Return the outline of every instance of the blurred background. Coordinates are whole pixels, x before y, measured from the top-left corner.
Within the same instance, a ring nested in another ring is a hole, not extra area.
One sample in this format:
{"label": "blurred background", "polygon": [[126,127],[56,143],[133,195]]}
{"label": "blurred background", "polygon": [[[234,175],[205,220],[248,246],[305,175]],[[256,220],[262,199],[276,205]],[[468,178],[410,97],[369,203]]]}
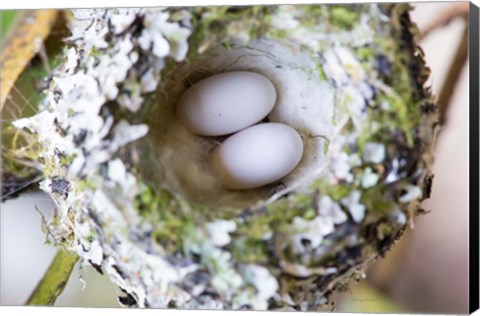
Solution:
{"label": "blurred background", "polygon": [[[467,23],[463,17],[469,3],[415,3],[411,16],[421,30],[428,33],[420,43],[432,72],[430,83],[436,96],[446,87],[454,88],[445,115],[446,121],[438,137],[434,170],[435,176],[431,199],[425,202],[423,207],[431,212],[425,216],[418,217],[414,229],[408,230],[386,257],[377,261],[367,274],[367,278],[352,286],[346,292],[335,294],[336,311],[341,312],[450,313],[459,314],[468,313],[468,217],[469,109],[468,61],[450,70],[450,66],[455,57]],[[47,196],[39,192],[31,192],[1,204],[0,219],[0,305],[23,305],[49,265],[57,250],[44,244],[45,236],[41,228],[41,214],[48,216],[54,206]],[[78,263],[65,290],[56,302],[56,306],[118,307],[116,297],[118,289],[88,266],[85,270],[85,288],[80,280]],[[4,37],[16,15],[9,12],[0,12],[1,27],[0,39]]]}

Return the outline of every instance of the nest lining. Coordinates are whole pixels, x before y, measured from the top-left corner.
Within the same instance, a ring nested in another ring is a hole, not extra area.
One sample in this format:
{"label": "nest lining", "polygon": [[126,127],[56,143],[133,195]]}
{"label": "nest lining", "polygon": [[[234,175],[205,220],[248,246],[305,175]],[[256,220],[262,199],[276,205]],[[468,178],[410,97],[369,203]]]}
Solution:
{"label": "nest lining", "polygon": [[[189,60],[170,70],[165,76],[159,87],[159,100],[153,112],[155,116],[154,123],[151,127],[151,141],[156,149],[155,154],[163,170],[159,171],[164,177],[162,181],[165,188],[175,194],[179,194],[188,200],[210,206],[229,206],[243,208],[267,199],[280,190],[289,189],[292,183],[303,182],[306,189],[310,183],[303,180],[325,159],[325,146],[334,129],[334,91],[320,74],[315,60],[309,54],[301,51],[299,45],[288,45],[266,39],[259,39],[246,46],[230,48],[219,45],[200,55],[194,60]],[[284,123],[294,128],[301,135],[304,145],[304,153],[301,162],[291,173],[276,183],[256,189],[237,191],[224,189],[216,176],[210,171],[209,160],[211,152],[226,137],[202,137],[189,132],[175,117],[175,108],[177,100],[188,87],[201,79],[219,73],[239,70],[256,72],[272,80],[277,91],[277,101],[273,110],[267,117],[268,121]]]}

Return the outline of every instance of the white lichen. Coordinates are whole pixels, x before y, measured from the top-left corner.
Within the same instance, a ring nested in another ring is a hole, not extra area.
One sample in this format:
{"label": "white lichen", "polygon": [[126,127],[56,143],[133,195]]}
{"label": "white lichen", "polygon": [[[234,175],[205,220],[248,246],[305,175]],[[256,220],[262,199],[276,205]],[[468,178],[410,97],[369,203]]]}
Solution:
{"label": "white lichen", "polygon": [[410,184],[405,187],[406,193],[401,196],[400,195],[399,202],[403,203],[407,203],[413,200],[415,200],[419,199],[422,195],[422,191],[418,186],[410,185]]}
{"label": "white lichen", "polygon": [[307,249],[304,241],[309,241],[308,247],[317,248],[321,243],[324,237],[334,231],[334,224],[332,220],[323,216],[318,216],[313,219],[314,220],[308,221],[300,217],[295,217],[292,224],[291,228],[293,232],[291,239],[294,252],[299,253],[303,252]]}
{"label": "white lichen", "polygon": [[361,186],[364,188],[370,188],[374,186],[378,183],[379,178],[378,174],[374,173],[370,167],[367,167],[364,171],[361,180]]}
{"label": "white lichen", "polygon": [[384,144],[369,142],[365,144],[363,152],[363,158],[365,162],[374,163],[380,163],[384,161],[385,157],[385,146]]}
{"label": "white lichen", "polygon": [[218,220],[211,223],[207,223],[205,226],[209,235],[215,246],[222,247],[230,243],[231,241],[230,233],[234,232],[237,226],[235,222],[233,221]]}
{"label": "white lichen", "polygon": [[341,202],[345,207],[347,207],[354,221],[358,223],[362,221],[365,215],[365,207],[360,201],[361,196],[361,192],[357,190],[354,190],[350,192],[350,193],[347,197],[342,199]]}

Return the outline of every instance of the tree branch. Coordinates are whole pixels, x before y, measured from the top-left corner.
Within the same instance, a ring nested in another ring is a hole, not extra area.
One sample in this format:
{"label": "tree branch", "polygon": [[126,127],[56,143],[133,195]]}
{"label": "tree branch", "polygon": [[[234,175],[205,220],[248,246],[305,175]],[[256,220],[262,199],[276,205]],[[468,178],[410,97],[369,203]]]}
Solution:
{"label": "tree branch", "polygon": [[75,253],[65,251],[64,249],[60,249],[53,260],[44,276],[30,296],[25,305],[53,305],[58,297],[63,291],[75,264],[79,258]]}
{"label": "tree branch", "polygon": [[440,93],[438,100],[440,118],[440,122],[443,126],[446,122],[446,115],[450,101],[464,65],[466,63],[468,56],[468,25],[466,25],[463,33],[461,41],[459,45],[455,54],[454,59],[451,64],[444,82],[442,87]]}
{"label": "tree branch", "polygon": [[429,24],[425,28],[422,33],[422,39],[426,37],[433,31],[446,26],[450,23],[457,18],[461,18],[466,19],[468,18],[469,7],[469,3],[459,3],[449,6],[447,9],[440,13],[440,15]]}

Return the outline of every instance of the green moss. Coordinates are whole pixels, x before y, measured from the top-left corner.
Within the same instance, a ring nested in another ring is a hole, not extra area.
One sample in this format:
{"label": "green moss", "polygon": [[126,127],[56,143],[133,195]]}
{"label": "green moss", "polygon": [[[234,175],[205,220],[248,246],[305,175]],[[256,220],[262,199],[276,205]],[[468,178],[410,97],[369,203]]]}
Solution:
{"label": "green moss", "polygon": [[365,62],[365,61],[369,63],[367,64],[371,64],[374,59],[375,55],[374,51],[371,47],[367,46],[364,46],[357,48],[355,51],[357,58],[361,61]]}
{"label": "green moss", "polygon": [[328,20],[328,5],[310,4],[312,5],[306,5],[302,6],[302,17],[301,22],[303,26],[308,27],[317,27],[322,24],[321,21]]}
{"label": "green moss", "polygon": [[275,231],[281,231],[287,228],[295,216],[311,216],[311,211],[314,206],[314,202],[312,196],[305,194],[296,194],[259,208],[256,212],[251,213],[244,221],[237,230],[238,233],[244,234],[255,240],[260,240],[264,238],[265,234]]}
{"label": "green moss", "polygon": [[63,165],[69,165],[74,161],[75,157],[76,156],[71,155],[69,156],[61,156],[60,159],[60,163]]}
{"label": "green moss", "polygon": [[[419,113],[415,106],[407,106],[407,104],[414,105],[416,104],[412,101],[410,95],[411,91],[411,87],[406,91],[402,91],[400,82],[397,90],[401,95],[397,94],[397,92],[391,91],[389,95],[379,97],[379,102],[388,102],[392,108],[391,113],[393,114],[394,120],[387,124],[392,130],[399,128],[403,131],[407,140],[407,144],[412,147],[413,143],[413,137],[412,133],[415,126],[418,126]],[[385,124],[389,121],[385,120]]]}
{"label": "green moss", "polygon": [[369,214],[371,214],[375,216],[388,214],[395,210],[395,205],[394,200],[386,194],[386,190],[387,188],[385,184],[378,184],[373,187],[363,191],[362,196],[360,200],[362,204],[364,204],[367,209]]}
{"label": "green moss", "polygon": [[360,13],[356,10],[354,6],[338,5],[333,5],[329,6],[330,12],[329,20],[332,24],[341,28],[352,29],[358,22],[360,15]]}
{"label": "green moss", "polygon": [[325,72],[323,67],[320,61],[317,61],[316,65],[317,71],[319,75],[319,79],[325,81],[329,80],[328,79]]}
{"label": "green moss", "polygon": [[255,263],[260,264],[267,263],[269,259],[268,254],[268,247],[267,243],[261,240],[252,238],[248,238],[244,236],[236,236],[235,233],[232,237],[233,242],[231,243],[232,254],[235,260],[240,263]]}
{"label": "green moss", "polygon": [[268,36],[273,39],[277,39],[282,40],[287,39],[290,33],[288,30],[282,29],[273,29],[273,28],[268,32]]}
{"label": "green moss", "polygon": [[317,215],[317,210],[313,207],[305,211],[302,216],[304,220],[313,220]]}
{"label": "green moss", "polygon": [[217,7],[210,7],[207,9],[200,7],[194,9],[193,12],[192,24],[195,31],[189,39],[190,48],[187,60],[191,60],[196,58],[198,54],[204,52],[211,44],[234,45],[231,41],[231,36],[248,29],[249,40],[255,39],[269,32],[269,24],[264,22],[270,20],[270,13],[277,9],[272,6],[247,6],[230,8],[226,6],[219,6]]}
{"label": "green moss", "polygon": [[334,200],[338,201],[345,197],[349,195],[352,189],[350,185],[344,184],[337,184],[339,185],[332,186],[328,186],[328,189],[326,189],[328,195]]}
{"label": "green moss", "polygon": [[388,59],[392,64],[391,69],[392,75],[388,78],[387,82],[392,88],[387,91],[382,91],[378,98],[379,102],[386,102],[391,105],[391,110],[385,112],[390,112],[392,115],[388,117],[384,117],[383,124],[390,126],[391,131],[400,128],[404,134],[407,144],[411,147],[414,143],[413,134],[415,127],[419,125],[422,118],[420,111],[420,104],[423,100],[422,87],[419,87],[412,73],[411,64],[415,58],[413,48],[406,37],[404,38],[405,29],[399,20],[400,12],[408,10],[407,6],[398,5],[394,7],[398,14],[392,14],[392,22],[389,26],[384,28],[375,41],[376,49],[386,55]]}
{"label": "green moss", "polygon": [[85,179],[82,180],[77,180],[75,183],[75,189],[80,192],[82,191],[89,190],[95,190],[97,186],[98,185],[91,180]]}
{"label": "green moss", "polygon": [[392,226],[385,223],[382,223],[378,225],[377,230],[378,233],[382,238],[386,236],[390,236],[393,232],[393,230]]}
{"label": "green moss", "polygon": [[311,187],[317,189],[322,195],[326,195],[330,197],[335,201],[338,201],[343,198],[349,195],[353,188],[352,184],[344,183],[340,183],[332,186],[329,182],[324,180],[325,179],[320,178],[313,183]]}

